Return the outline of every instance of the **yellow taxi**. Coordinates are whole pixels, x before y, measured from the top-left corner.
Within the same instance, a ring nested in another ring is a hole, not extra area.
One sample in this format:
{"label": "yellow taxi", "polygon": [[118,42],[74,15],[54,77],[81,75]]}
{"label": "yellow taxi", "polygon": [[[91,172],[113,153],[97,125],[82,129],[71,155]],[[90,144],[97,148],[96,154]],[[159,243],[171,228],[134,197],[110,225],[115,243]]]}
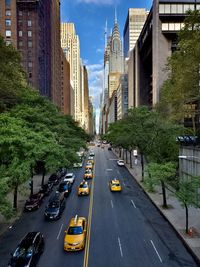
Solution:
{"label": "yellow taxi", "polygon": [[87,162],[85,168],[85,169],[89,169],[92,170],[93,168],[93,164],[89,162]]}
{"label": "yellow taxi", "polygon": [[88,159],[87,163],[90,163],[94,165],[94,160],[92,159]]}
{"label": "yellow taxi", "polygon": [[71,219],[68,227],[66,231],[65,230],[64,245],[64,250],[67,251],[78,251],[84,249],[86,240],[87,222],[85,217],[78,217],[78,215],[75,216],[75,217]]}
{"label": "yellow taxi", "polygon": [[84,179],[92,179],[93,177],[93,173],[91,169],[87,169],[85,170]]}
{"label": "yellow taxi", "polygon": [[88,182],[82,181],[84,182],[81,182],[78,188],[78,196],[85,195],[89,195],[90,191],[89,185]]}
{"label": "yellow taxi", "polygon": [[120,192],[122,190],[120,182],[118,179],[113,179],[112,181],[111,179],[109,186],[110,184],[110,190],[113,192]]}

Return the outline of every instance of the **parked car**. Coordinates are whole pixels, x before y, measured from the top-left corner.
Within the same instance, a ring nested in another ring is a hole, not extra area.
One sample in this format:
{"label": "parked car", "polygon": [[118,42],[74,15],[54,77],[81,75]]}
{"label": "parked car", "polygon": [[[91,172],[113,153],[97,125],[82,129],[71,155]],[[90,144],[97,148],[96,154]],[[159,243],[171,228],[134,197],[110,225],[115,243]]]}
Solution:
{"label": "parked car", "polygon": [[49,177],[48,182],[49,183],[53,183],[51,184],[55,185],[59,184],[60,180],[60,177],[55,173],[54,173]]}
{"label": "parked car", "polygon": [[118,160],[117,163],[118,166],[124,166],[125,164],[124,165],[124,160]]}
{"label": "parked car", "polygon": [[8,267],[29,267],[36,266],[37,261],[38,261],[41,254],[43,253],[44,249],[44,240],[43,235],[39,232],[29,232],[21,241],[14,252],[14,253],[11,254],[11,258],[7,266]]}
{"label": "parked car", "polygon": [[68,182],[64,182],[64,181],[60,183],[58,188],[57,191],[61,193],[63,192],[65,197],[69,196],[70,193],[72,189],[72,184],[70,182],[66,181]]}
{"label": "parked car", "polygon": [[70,182],[72,185],[74,183],[75,177],[74,173],[67,173],[64,178],[64,182]]}
{"label": "parked car", "polygon": [[65,208],[65,202],[64,193],[56,192],[54,196],[51,197],[46,207],[44,215],[47,220],[56,220],[60,218]]}
{"label": "parked car", "polygon": [[25,211],[30,211],[38,209],[42,203],[44,195],[43,193],[39,192],[38,193],[31,195],[27,201],[26,199],[25,207]]}
{"label": "parked car", "polygon": [[49,196],[53,189],[53,183],[48,183],[43,185],[42,184],[40,191],[39,192],[44,194],[44,196]]}

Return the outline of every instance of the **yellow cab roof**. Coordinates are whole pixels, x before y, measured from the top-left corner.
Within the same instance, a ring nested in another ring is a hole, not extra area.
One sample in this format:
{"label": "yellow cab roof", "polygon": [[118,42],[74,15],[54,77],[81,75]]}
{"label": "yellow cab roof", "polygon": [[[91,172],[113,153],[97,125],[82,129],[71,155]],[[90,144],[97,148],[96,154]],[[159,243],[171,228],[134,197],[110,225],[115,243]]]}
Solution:
{"label": "yellow cab roof", "polygon": [[82,217],[78,217],[76,221],[75,222],[75,218],[72,218],[70,221],[70,226],[69,224],[70,227],[77,226],[82,226],[82,222],[84,218]]}

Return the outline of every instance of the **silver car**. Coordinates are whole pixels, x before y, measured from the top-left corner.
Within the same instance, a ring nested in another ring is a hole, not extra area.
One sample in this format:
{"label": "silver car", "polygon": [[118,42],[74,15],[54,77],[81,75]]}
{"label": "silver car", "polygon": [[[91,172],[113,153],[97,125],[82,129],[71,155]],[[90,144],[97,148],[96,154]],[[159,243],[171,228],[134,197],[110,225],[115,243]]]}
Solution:
{"label": "silver car", "polygon": [[72,185],[74,183],[75,177],[74,173],[67,173],[64,178],[64,182],[70,182]]}

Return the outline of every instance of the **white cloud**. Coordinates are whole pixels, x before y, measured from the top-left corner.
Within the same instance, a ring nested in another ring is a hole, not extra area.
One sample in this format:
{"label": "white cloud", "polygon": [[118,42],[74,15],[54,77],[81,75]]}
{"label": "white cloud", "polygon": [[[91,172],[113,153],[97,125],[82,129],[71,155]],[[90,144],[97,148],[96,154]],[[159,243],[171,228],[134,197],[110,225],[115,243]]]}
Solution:
{"label": "white cloud", "polygon": [[104,49],[99,48],[95,51],[98,53],[103,53],[104,51]]}
{"label": "white cloud", "polygon": [[118,0],[76,0],[76,2],[81,3],[91,4],[106,5],[110,5],[117,4],[118,2]]}

